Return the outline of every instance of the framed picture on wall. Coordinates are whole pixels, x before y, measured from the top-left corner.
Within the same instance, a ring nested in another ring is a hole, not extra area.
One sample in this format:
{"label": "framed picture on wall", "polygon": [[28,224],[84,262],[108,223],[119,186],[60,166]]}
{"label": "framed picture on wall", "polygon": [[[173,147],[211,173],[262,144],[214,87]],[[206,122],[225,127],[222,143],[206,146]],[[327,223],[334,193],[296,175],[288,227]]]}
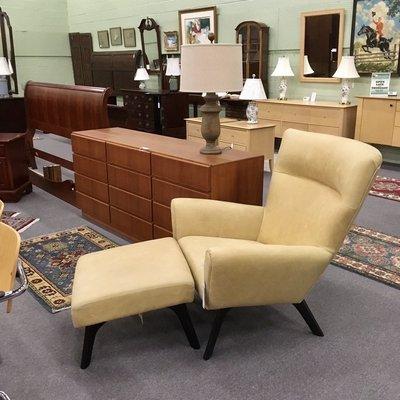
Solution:
{"label": "framed picture on wall", "polygon": [[214,33],[215,37],[215,42],[217,42],[217,7],[212,7],[200,8],[198,9],[182,10],[178,12],[180,32],[180,38],[181,44],[192,44],[209,43],[208,36],[209,33]]}
{"label": "framed picture on wall", "polygon": [[99,47],[102,48],[108,48],[110,47],[109,36],[108,30],[104,30],[102,31],[98,31],[98,39]]}
{"label": "framed picture on wall", "polygon": [[400,32],[400,2],[396,0],[354,0],[351,42],[351,47],[350,52],[354,55],[356,67],[359,73],[369,74],[375,72],[389,72],[399,74]]}
{"label": "framed picture on wall", "polygon": [[120,27],[119,27],[110,28],[111,45],[114,46],[122,45],[122,31]]}
{"label": "framed picture on wall", "polygon": [[164,32],[164,47],[167,52],[176,51],[180,50],[179,49],[179,43],[178,32],[176,31],[166,31],[168,32]]}
{"label": "framed picture on wall", "polygon": [[124,28],[123,31],[124,47],[136,47],[136,36],[135,29],[133,28]]}

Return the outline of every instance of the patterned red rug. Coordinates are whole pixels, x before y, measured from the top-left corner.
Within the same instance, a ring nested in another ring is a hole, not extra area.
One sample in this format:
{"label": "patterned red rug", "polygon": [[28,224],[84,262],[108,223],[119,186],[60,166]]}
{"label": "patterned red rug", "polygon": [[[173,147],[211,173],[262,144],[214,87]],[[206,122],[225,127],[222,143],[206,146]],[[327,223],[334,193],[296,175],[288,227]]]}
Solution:
{"label": "patterned red rug", "polygon": [[400,201],[400,179],[377,176],[373,185],[369,193],[371,195],[385,198],[393,200]]}
{"label": "patterned red rug", "polygon": [[34,224],[39,221],[39,219],[28,216],[21,215],[20,213],[12,211],[3,211],[3,213],[1,217],[1,222],[2,222],[10,226],[16,230],[17,232],[21,233],[23,232]]}
{"label": "patterned red rug", "polygon": [[333,259],[332,264],[360,274],[400,289],[400,238],[392,236],[358,226],[354,226],[349,233],[337,255]]}

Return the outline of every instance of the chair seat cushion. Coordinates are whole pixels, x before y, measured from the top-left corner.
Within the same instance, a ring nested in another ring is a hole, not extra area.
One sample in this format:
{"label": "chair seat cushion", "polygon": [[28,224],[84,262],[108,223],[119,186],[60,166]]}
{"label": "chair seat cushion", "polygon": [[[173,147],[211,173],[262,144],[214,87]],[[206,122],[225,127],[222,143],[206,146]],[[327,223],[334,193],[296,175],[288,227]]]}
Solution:
{"label": "chair seat cushion", "polygon": [[195,281],[196,289],[199,295],[203,298],[204,286],[204,267],[206,250],[212,247],[229,247],[234,251],[236,245],[257,244],[261,246],[266,246],[263,244],[255,241],[216,237],[194,236],[187,236],[182,238],[178,242],[180,247],[185,256],[190,268]]}
{"label": "chair seat cushion", "polygon": [[75,327],[87,326],[148,311],[194,301],[194,282],[187,263],[176,241],[172,237],[118,247],[82,256],[77,264],[74,280],[71,305],[72,319]]}

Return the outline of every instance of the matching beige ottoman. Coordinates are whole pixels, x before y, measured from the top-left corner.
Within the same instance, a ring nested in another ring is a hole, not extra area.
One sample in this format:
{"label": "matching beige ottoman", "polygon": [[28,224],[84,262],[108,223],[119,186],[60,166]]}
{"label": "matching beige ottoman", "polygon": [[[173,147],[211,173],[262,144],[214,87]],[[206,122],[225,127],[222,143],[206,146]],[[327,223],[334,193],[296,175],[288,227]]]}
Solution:
{"label": "matching beige ottoman", "polygon": [[194,284],[190,269],[176,241],[172,238],[165,238],[118,247],[82,256],[77,263],[72,293],[72,319],[75,327],[85,327],[85,335],[81,363],[81,368],[87,368],[90,364],[93,346],[96,334],[99,329],[105,322],[154,310],[169,307],[176,313],[186,334],[190,345],[197,350],[200,346],[185,304],[192,302],[194,297]]}

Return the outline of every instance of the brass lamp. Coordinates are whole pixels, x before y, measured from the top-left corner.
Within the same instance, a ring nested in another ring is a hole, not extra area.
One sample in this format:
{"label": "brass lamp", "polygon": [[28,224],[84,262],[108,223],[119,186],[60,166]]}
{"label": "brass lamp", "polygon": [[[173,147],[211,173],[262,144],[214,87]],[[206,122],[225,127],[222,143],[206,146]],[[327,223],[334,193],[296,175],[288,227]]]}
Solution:
{"label": "brass lamp", "polygon": [[206,91],[205,104],[201,107],[202,117],[201,133],[206,142],[206,146],[199,151],[203,154],[219,154],[223,151],[216,144],[218,138],[220,134],[220,122],[219,113],[221,109],[216,92],[241,91],[243,86],[242,69],[242,44],[203,44],[181,45],[181,71],[180,92],[202,93]]}

